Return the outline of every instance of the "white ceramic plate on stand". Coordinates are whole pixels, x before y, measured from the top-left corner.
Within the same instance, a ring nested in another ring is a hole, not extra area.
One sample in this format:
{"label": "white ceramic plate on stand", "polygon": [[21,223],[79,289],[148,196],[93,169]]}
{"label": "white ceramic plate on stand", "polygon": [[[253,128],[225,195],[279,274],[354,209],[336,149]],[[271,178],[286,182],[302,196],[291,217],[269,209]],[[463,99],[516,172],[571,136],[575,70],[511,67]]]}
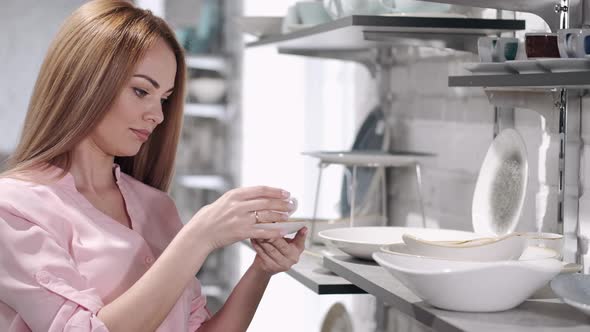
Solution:
{"label": "white ceramic plate on stand", "polygon": [[580,58],[559,58],[555,59],[549,58],[547,59],[537,59],[538,64],[545,68],[549,71],[553,73],[573,72],[586,71],[590,71],[590,59]]}
{"label": "white ceramic plate on stand", "polygon": [[330,247],[336,248],[354,257],[372,261],[372,252],[378,252],[382,246],[397,243],[403,243],[402,236],[407,233],[423,239],[434,241],[457,240],[466,240],[478,237],[476,233],[455,230],[403,227],[355,227],[351,228],[340,228],[321,231],[318,235]]}
{"label": "white ceramic plate on stand", "polygon": [[518,72],[513,69],[506,64],[501,62],[495,63],[487,63],[465,63],[464,68],[474,74],[481,75],[492,75],[497,74],[495,75],[506,74],[517,74]]}
{"label": "white ceramic plate on stand", "polygon": [[526,147],[520,134],[514,129],[505,129],[494,139],[488,150],[479,173],[475,188],[474,197],[472,203],[472,220],[474,231],[479,234],[494,235],[503,235],[513,232],[519,221],[528,183],[528,167]]}
{"label": "white ceramic plate on stand", "polygon": [[303,152],[302,154],[318,158],[321,162],[335,164],[347,165],[383,167],[396,166],[407,166],[417,164],[420,156],[424,156],[426,155],[412,154],[393,154],[385,152],[371,151],[313,151],[309,152]]}

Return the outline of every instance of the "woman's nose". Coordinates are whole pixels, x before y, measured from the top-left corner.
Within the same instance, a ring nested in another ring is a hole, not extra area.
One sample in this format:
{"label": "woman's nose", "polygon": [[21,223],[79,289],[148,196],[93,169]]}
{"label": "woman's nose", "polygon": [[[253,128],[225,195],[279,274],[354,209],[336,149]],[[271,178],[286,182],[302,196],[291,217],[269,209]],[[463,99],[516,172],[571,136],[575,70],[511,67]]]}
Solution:
{"label": "woman's nose", "polygon": [[159,124],[163,122],[164,118],[163,109],[163,105],[159,103],[158,104],[153,106],[154,107],[150,107],[150,109],[145,115],[145,120],[153,122],[156,124]]}

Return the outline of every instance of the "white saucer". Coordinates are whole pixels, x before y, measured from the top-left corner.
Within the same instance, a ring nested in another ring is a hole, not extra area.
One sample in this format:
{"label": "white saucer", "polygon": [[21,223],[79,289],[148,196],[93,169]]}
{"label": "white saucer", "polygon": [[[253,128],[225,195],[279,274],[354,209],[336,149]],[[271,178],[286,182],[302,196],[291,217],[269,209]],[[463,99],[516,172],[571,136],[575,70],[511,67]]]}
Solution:
{"label": "white saucer", "polygon": [[482,75],[505,74],[517,74],[518,72],[511,68],[505,63],[500,62],[496,63],[490,63],[485,62],[481,63],[466,63],[463,67],[474,74]]}
{"label": "white saucer", "polygon": [[362,166],[379,167],[405,166],[414,165],[418,163],[420,157],[429,156],[425,154],[397,154],[373,152],[351,151],[313,151],[309,152],[303,152],[302,154],[318,158],[325,163]]}
{"label": "white saucer", "polygon": [[265,223],[261,223],[255,224],[255,226],[254,227],[262,229],[273,230],[279,230],[283,231],[287,234],[295,233],[296,232],[303,227],[308,223],[301,221],[297,222],[285,222]]}
{"label": "white saucer", "polygon": [[537,59],[538,64],[545,68],[549,71],[553,73],[574,72],[579,72],[590,71],[590,59],[582,58],[548,58],[546,59]]}

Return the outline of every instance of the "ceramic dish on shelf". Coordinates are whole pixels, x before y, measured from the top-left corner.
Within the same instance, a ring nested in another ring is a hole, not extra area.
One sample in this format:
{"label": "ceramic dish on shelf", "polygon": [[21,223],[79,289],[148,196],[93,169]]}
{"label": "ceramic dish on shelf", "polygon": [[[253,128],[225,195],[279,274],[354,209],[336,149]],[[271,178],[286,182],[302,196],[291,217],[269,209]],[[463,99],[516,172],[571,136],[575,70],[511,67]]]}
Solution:
{"label": "ceramic dish on shelf", "polygon": [[390,244],[403,242],[402,238],[403,234],[411,234],[425,239],[434,240],[463,240],[472,239],[478,236],[474,233],[454,230],[404,227],[351,227],[347,228],[338,228],[321,231],[318,235],[329,247],[336,248],[351,256],[371,261],[373,252],[379,251],[381,247]]}
{"label": "ceramic dish on shelf", "polygon": [[286,221],[288,222],[261,223],[257,223],[254,227],[261,229],[274,230],[278,230],[282,231],[286,234],[294,233],[304,227],[307,223],[303,221],[290,221],[292,222]]}
{"label": "ceramic dish on shelf", "polygon": [[493,63],[481,62],[483,63],[466,63],[464,66],[465,69],[477,75],[492,75],[513,74],[519,73],[513,69],[503,62]]}
{"label": "ceramic dish on shelf", "polygon": [[472,223],[474,231],[481,235],[497,236],[512,233],[516,227],[520,218],[528,182],[528,165],[526,148],[523,139],[515,129],[505,129],[493,140],[487,152],[477,178],[472,205]]}
{"label": "ceramic dish on shelf", "polygon": [[536,59],[540,66],[553,73],[574,72],[581,72],[590,71],[590,59],[582,58],[547,58],[545,59]]}
{"label": "ceramic dish on shelf", "polygon": [[443,309],[470,312],[493,312],[507,310],[515,307],[522,303],[561,271],[562,263],[554,258],[535,259],[523,261],[519,260],[490,262],[475,262],[446,260],[407,255],[395,255],[382,252],[373,253],[374,260],[408,288],[421,299],[433,306]]}
{"label": "ceramic dish on shelf", "polygon": [[379,151],[357,150],[359,151],[317,151],[303,152],[302,154],[320,159],[320,161],[326,163],[356,166],[388,167],[395,166],[409,166],[418,163],[420,157],[431,156],[427,154],[410,153],[396,154]]}
{"label": "ceramic dish on shelf", "polygon": [[520,74],[533,74],[546,73],[549,71],[543,67],[539,63],[536,59],[530,59],[528,60],[516,60],[506,61],[506,64],[511,68],[516,71]]}
{"label": "ceramic dish on shelf", "polygon": [[551,281],[550,286],[554,293],[565,303],[575,308],[588,315],[590,315],[590,275],[578,274],[564,274],[558,276]]}
{"label": "ceramic dish on shelf", "polygon": [[[389,245],[383,246],[380,248],[380,252],[396,255],[427,258],[432,259],[451,261],[476,262],[493,262],[491,261],[485,261],[475,256],[468,258],[462,259],[446,258],[440,257],[440,255],[431,256],[415,254],[405,243],[396,243]],[[558,253],[551,249],[533,246],[529,246],[523,249],[521,255],[516,259],[522,261],[544,259],[550,258],[559,259]],[[571,272],[571,270],[578,268],[571,265],[563,264],[564,272]],[[510,261],[515,259],[509,259],[507,260],[495,260],[498,261]]]}
{"label": "ceramic dish on shelf", "polygon": [[417,255],[431,257],[460,260],[494,261],[505,260],[514,260],[519,258],[525,249],[526,239],[520,236],[509,235],[500,237],[485,239],[478,238],[465,241],[434,241],[424,240],[418,237],[408,234],[404,234],[402,238],[410,253]]}

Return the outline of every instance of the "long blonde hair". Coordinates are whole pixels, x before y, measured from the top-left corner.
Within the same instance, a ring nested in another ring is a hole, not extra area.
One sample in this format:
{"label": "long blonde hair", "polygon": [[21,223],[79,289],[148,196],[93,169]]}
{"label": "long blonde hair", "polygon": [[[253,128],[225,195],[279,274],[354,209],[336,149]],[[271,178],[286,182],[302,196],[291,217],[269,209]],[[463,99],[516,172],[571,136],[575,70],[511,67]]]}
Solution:
{"label": "long blonde hair", "polygon": [[19,145],[9,161],[9,173],[25,172],[46,165],[58,166],[64,170],[62,176],[71,169],[71,151],[80,141],[90,134],[105,115],[133,73],[136,65],[149,48],[161,37],[175,54],[177,64],[174,91],[164,106],[165,120],[157,128],[135,156],[114,158],[123,171],[144,183],[167,192],[172,177],[176,153],[182,122],[186,69],[183,51],[170,28],[162,19],[155,16],[149,11],[138,8],[126,1],[94,0],[83,5],[67,18],[50,47],[43,63],[32,94]]}

